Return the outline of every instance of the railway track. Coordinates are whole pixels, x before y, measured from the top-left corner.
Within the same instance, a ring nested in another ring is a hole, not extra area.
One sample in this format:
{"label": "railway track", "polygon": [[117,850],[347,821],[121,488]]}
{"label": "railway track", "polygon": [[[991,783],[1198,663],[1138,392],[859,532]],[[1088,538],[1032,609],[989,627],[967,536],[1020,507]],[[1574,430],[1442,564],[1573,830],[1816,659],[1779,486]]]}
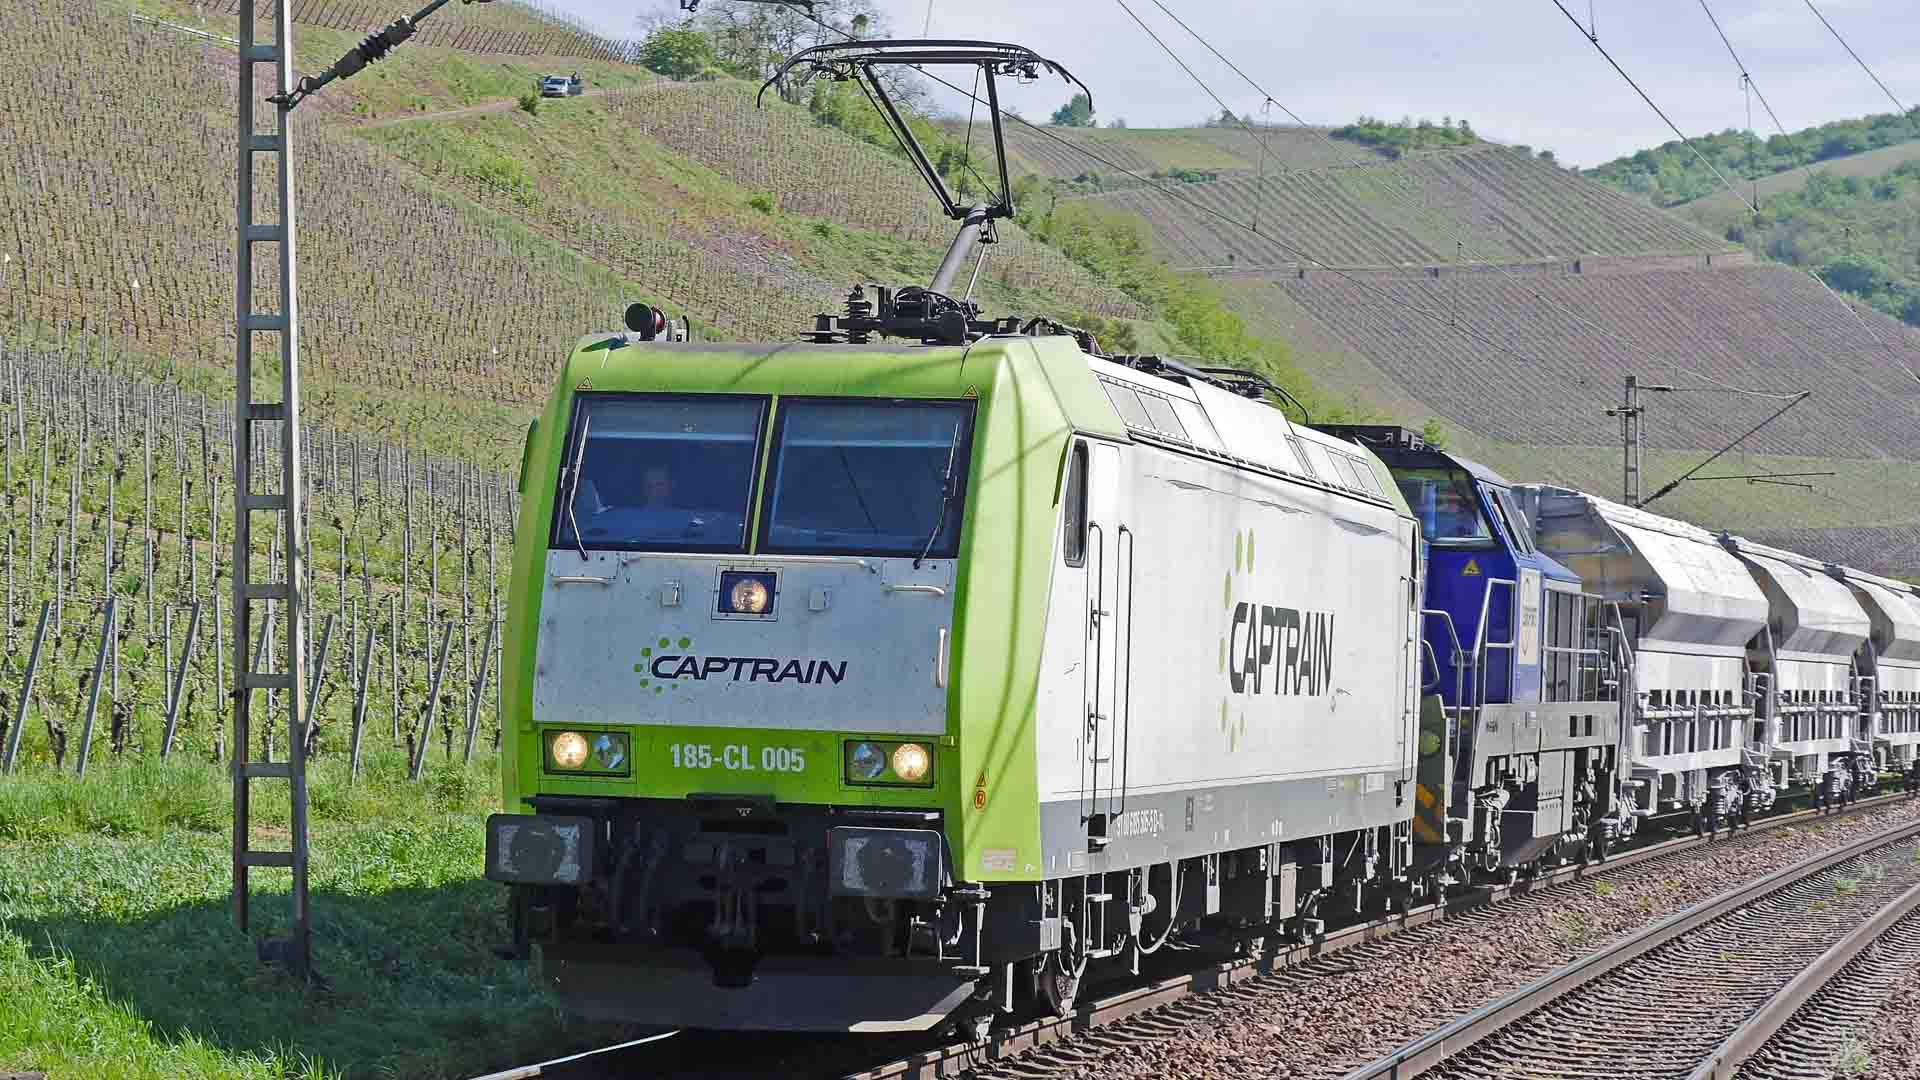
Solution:
{"label": "railway track", "polygon": [[1575,961],[1349,1074],[1345,1080],[1398,1080],[1426,1076],[1456,1080],[1544,1080],[1572,1076],[1627,1076],[1683,1080],[1728,1080],[1736,1076],[1827,1076],[1838,1051],[1905,966],[1920,950],[1920,822],[1911,822],[1817,855],[1720,894]]}
{"label": "railway track", "polygon": [[[1616,852],[1605,864],[1569,865],[1508,886],[1483,887],[1437,903],[1330,931],[1315,941],[1248,958],[1195,962],[1194,952],[1184,953],[1186,970],[1172,970],[1142,985],[1136,982],[1088,998],[1070,1018],[1031,1021],[998,1031],[984,1043],[959,1042],[929,1046],[924,1038],[892,1037],[854,1041],[828,1036],[775,1035],[741,1039],[721,1033],[685,1032],[671,1038],[488,1075],[484,1080],[575,1079],[624,1076],[751,1076],[774,1070],[790,1076],[839,1076],[849,1080],[931,1080],[1006,1069],[1010,1075],[1038,1076],[1073,1073],[1077,1044],[1159,1035],[1168,1026],[1192,1021],[1180,1014],[1194,1009],[1209,995],[1312,964],[1361,963],[1339,954],[1363,955],[1365,945],[1449,919],[1486,918],[1483,910],[1506,899],[1529,896],[1562,884],[1594,879],[1700,849],[1710,841],[1685,836]],[[1896,793],[1864,799],[1839,812],[1799,811],[1757,821],[1748,832],[1759,833],[1846,816],[1900,803],[1905,797]],[[1170,968],[1182,962],[1179,955],[1169,957]]]}
{"label": "railway track", "polygon": [[[1186,971],[1089,1000],[1070,1018],[1031,1021],[994,1034],[986,1043],[958,1042],[896,1058],[880,1065],[842,1073],[843,1080],[931,1080],[1006,1069],[1006,1076],[1074,1075],[1079,1065],[1075,1042],[1099,1045],[1138,1036],[1153,1037],[1195,1018],[1173,1015],[1191,1007],[1195,999],[1316,962],[1340,962],[1331,958],[1403,932],[1451,918],[1472,917],[1493,904],[1575,881],[1592,879],[1701,848],[1710,840],[1682,836],[1614,854],[1607,863],[1565,866],[1513,885],[1480,888],[1457,897],[1332,931],[1316,941],[1234,961],[1213,961]],[[1750,830],[1759,833],[1837,816],[1831,812],[1804,810],[1765,819]],[[1900,802],[1905,796],[1891,794],[1862,800],[1841,812],[1848,815]],[[1172,1005],[1163,1015],[1140,1015]]]}

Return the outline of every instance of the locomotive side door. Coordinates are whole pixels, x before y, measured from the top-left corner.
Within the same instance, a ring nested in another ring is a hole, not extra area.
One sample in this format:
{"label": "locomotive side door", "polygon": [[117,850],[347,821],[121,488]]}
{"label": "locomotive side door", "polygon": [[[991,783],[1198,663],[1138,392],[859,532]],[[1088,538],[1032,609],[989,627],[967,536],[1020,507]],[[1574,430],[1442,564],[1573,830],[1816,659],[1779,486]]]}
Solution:
{"label": "locomotive side door", "polygon": [[1111,816],[1123,810],[1126,776],[1128,682],[1126,670],[1132,592],[1134,536],[1125,519],[1126,485],[1122,482],[1123,452],[1119,446],[1089,441],[1086,472],[1087,542],[1087,587],[1085,657],[1083,668],[1085,711],[1081,768],[1081,819],[1086,823],[1090,841],[1103,843]]}

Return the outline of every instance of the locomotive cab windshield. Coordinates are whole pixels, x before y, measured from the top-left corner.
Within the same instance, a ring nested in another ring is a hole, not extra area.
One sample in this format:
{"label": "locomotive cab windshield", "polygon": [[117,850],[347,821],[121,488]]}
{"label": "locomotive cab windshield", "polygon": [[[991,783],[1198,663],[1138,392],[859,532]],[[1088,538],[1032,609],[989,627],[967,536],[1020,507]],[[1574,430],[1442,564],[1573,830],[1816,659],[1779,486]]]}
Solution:
{"label": "locomotive cab windshield", "polygon": [[775,554],[952,557],[957,548],[973,422],[973,403],[958,401],[785,397],[769,425],[772,396],[582,393],[577,398],[550,541],[553,549]]}
{"label": "locomotive cab windshield", "polygon": [[1394,479],[1422,525],[1422,534],[1432,545],[1449,548],[1492,548],[1496,546],[1494,535],[1480,504],[1472,476],[1460,468],[1409,467],[1394,469]]}

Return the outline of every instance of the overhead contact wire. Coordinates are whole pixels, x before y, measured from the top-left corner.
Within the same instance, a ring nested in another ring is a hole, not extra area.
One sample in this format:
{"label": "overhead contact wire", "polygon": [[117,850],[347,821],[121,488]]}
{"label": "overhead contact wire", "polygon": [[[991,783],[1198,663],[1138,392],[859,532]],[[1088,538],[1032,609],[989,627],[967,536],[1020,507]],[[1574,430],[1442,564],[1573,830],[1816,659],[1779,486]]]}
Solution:
{"label": "overhead contact wire", "polygon": [[[1363,168],[1369,164],[1349,154],[1324,130],[1313,126],[1268,91],[1160,0],[1151,0],[1159,9],[1268,102],[1277,106],[1300,127],[1313,132],[1324,142],[1342,152],[1348,164]],[[1539,289],[1528,289],[1529,295],[1541,304],[1566,316],[1590,331],[1619,344],[1659,366],[1673,366],[1673,361],[1660,359],[1650,347],[1640,344],[1615,331],[1592,321]],[[1733,386],[1702,370],[1691,369],[1692,374],[1727,392],[1776,400],[1787,400],[1795,395],[1759,391]],[[1441,220],[1440,229],[1477,263],[1493,266],[1493,259]],[[1430,214],[1429,210],[1419,205],[1409,192],[1390,182],[1386,190],[1404,205],[1422,214]],[[1484,197],[1470,188],[1465,188],[1469,197],[1484,204]]]}
{"label": "overhead contact wire", "polygon": [[[1238,118],[1220,96],[1214,92],[1208,84],[1131,9],[1124,0],[1115,1],[1137,25],[1221,108],[1222,116],[1232,118],[1255,143],[1257,148],[1264,152],[1264,147],[1259,138],[1247,122]],[[1258,233],[1257,218],[1250,231]]]}
{"label": "overhead contact wire", "polygon": [[1757,213],[1759,208],[1742,197],[1737,188],[1713,162],[1707,157],[1625,70],[1598,41],[1597,37],[1590,35],[1579,23],[1576,17],[1561,0],[1551,0],[1554,4],[1628,84],[1694,154],[1726,187],[1741,202]]}
{"label": "overhead contact wire", "polygon": [[[1204,48],[1238,76],[1250,87],[1268,102],[1277,105],[1292,119],[1303,128],[1316,131],[1321,139],[1331,145],[1337,145],[1326,133],[1309,125],[1296,113],[1284,104],[1276,99],[1263,87],[1230,59],[1223,54],[1202,35],[1172,11],[1160,0],[1152,0],[1156,7],[1191,36]],[[1640,353],[1647,359],[1663,366],[1671,362],[1664,362],[1654,354],[1652,350],[1640,345],[1621,335],[1598,325],[1538,289],[1529,289],[1533,298],[1547,306],[1564,314],[1578,323],[1636,352]],[[1721,29],[1720,25],[1705,0],[1700,0],[1701,5],[1744,78],[1753,91],[1760,99],[1764,108],[1782,134],[1787,134],[1776,113],[1764,97],[1729,40]],[[1703,371],[1694,368],[1694,375],[1716,385],[1712,389],[1752,397],[1797,403],[1807,397],[1805,393],[1784,394],[1760,391],[1734,386]],[[1876,343],[1882,344],[1898,363],[1920,382],[1920,374],[1915,374],[1911,366],[1898,356],[1891,344],[1881,341],[1860,316],[1850,305],[1845,305],[1854,318]],[[1476,259],[1483,263],[1491,262],[1482,253],[1470,247],[1462,237],[1442,223],[1442,229],[1450,235],[1463,250],[1472,250]],[[1893,459],[1885,450],[1871,443],[1866,444],[1883,463],[1890,463]],[[1388,190],[1405,203],[1412,204],[1411,196],[1399,191],[1394,185],[1389,185]],[[1811,358],[1811,352],[1799,342],[1786,339],[1785,335],[1781,335],[1783,340]],[[1183,61],[1179,64],[1196,82],[1202,82]],[[1153,37],[1158,44],[1172,56],[1171,51],[1158,37],[1148,30],[1149,35]],[[1858,372],[1849,372],[1864,385],[1871,386]],[[1449,327],[1457,331],[1461,329],[1449,317],[1448,322]],[[1202,83],[1202,88],[1218,101],[1218,97]],[[1598,46],[1597,37],[1591,34],[1586,34],[1591,40]],[[1689,141],[1688,145],[1698,156],[1700,152]],[[1697,390],[1710,388],[1701,387],[1697,388],[1676,388]],[[1350,163],[1361,164],[1355,159],[1349,158]],[[1722,176],[1722,182],[1727,183],[1726,178]],[[1629,85],[1633,85],[1632,80],[1628,78]],[[1654,104],[1648,99],[1649,106]],[[1135,22],[1141,21],[1135,16]],[[1616,71],[1620,68],[1615,63]],[[1653,106],[1658,113],[1658,106]],[[1121,7],[1126,8],[1123,1]],[[1133,14],[1129,8],[1128,14]],[[1176,62],[1180,62],[1176,55]],[[1146,29],[1143,23],[1141,28]],[[1643,100],[1646,95],[1642,93]]]}
{"label": "overhead contact wire", "polygon": [[[1511,358],[1531,363],[1540,363],[1542,358],[1523,354],[1469,327],[1451,326],[1447,315],[1411,304],[1324,261],[1272,234],[1256,232],[1306,262],[1338,277],[1393,306],[1428,318]],[[1250,233],[1255,232],[1246,223],[1180,194],[1165,183],[1138,173],[1090,149],[1060,137],[1020,116],[1002,110],[998,114],[1052,141],[1104,165],[1193,209]],[[923,76],[979,104],[986,104],[969,92],[944,79],[922,70]],[[852,35],[803,11],[804,17],[849,41],[857,40]]]}
{"label": "overhead contact wire", "polygon": [[1806,5],[1856,62],[1869,76],[1894,105],[1903,116],[1909,111],[1892,92],[1867,63],[1860,56],[1812,1],[1804,0]]}

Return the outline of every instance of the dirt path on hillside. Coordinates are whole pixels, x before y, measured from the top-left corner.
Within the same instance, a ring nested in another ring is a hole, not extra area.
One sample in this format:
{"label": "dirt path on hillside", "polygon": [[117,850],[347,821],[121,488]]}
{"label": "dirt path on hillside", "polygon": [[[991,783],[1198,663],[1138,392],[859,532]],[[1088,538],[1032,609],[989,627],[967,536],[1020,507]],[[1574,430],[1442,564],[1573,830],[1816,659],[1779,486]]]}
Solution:
{"label": "dirt path on hillside", "polygon": [[[375,128],[426,120],[441,120],[466,116],[510,111],[518,107],[518,99],[502,99],[460,108],[432,112],[408,114],[349,123],[343,126],[358,128]],[[612,93],[616,89],[647,90],[657,83],[625,88],[603,88],[586,90],[580,97],[601,97]]]}

